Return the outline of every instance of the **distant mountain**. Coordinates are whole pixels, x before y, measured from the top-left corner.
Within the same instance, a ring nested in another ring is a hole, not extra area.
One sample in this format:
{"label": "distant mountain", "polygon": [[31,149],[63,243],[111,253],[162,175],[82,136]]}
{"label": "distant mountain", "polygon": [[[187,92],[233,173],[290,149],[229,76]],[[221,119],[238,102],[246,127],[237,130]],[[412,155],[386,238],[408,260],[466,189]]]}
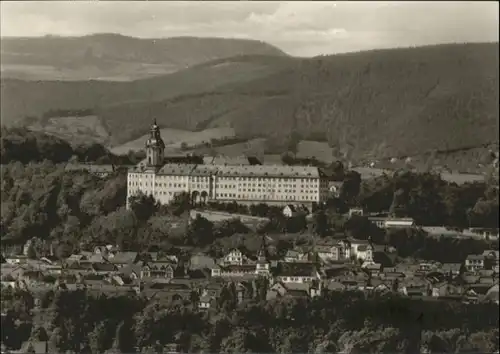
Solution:
{"label": "distant mountain", "polygon": [[[498,141],[499,105],[498,98],[498,43],[442,45],[404,49],[382,50],[303,59],[280,56],[242,56],[208,62],[170,75],[124,83],[94,82],[31,82],[19,80],[2,80],[2,122],[19,122],[27,115],[40,117],[50,109],[90,109],[108,129],[112,144],[117,145],[135,139],[146,133],[153,118],[163,127],[194,130],[228,126],[235,129],[236,135],[244,137],[265,137],[276,146],[287,147],[292,134],[308,140],[325,141],[343,151],[360,158],[415,155],[434,150],[443,151],[484,146]],[[53,112],[45,117],[72,115]]]}
{"label": "distant mountain", "polygon": [[1,53],[2,76],[6,77],[33,80],[75,80],[98,79],[125,81],[175,72],[208,61],[235,56],[248,55],[287,56],[281,50],[261,41],[238,39],[181,37],[171,38],[149,39],[134,38],[116,34],[98,34],[80,37],[64,37],[50,36],[31,38],[8,37],[2,38]]}

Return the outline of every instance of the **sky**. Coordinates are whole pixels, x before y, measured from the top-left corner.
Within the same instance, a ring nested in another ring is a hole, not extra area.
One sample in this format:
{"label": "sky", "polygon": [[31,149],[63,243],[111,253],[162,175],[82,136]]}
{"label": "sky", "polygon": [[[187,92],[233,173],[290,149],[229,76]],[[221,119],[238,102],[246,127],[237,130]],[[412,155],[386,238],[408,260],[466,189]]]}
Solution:
{"label": "sky", "polygon": [[253,1],[216,2],[210,1],[163,2],[159,1],[0,1],[0,36],[40,36],[49,35],[76,36],[97,33],[117,33],[136,37],[153,38],[188,36],[243,38],[262,40],[278,47],[291,55],[310,56],[384,48],[404,47],[443,43],[488,42],[499,40],[499,5],[498,1],[440,2],[381,1],[359,2],[295,1],[291,2]]}

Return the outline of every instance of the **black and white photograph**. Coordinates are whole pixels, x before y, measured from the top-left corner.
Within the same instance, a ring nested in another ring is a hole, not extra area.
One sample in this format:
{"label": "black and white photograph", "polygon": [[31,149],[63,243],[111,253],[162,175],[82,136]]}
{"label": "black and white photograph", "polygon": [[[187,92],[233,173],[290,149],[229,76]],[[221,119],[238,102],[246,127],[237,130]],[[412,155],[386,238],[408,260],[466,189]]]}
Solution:
{"label": "black and white photograph", "polygon": [[499,353],[499,1],[100,1],[94,0],[8,1],[0,1],[0,128],[1,354],[130,354],[233,353],[388,354]]}

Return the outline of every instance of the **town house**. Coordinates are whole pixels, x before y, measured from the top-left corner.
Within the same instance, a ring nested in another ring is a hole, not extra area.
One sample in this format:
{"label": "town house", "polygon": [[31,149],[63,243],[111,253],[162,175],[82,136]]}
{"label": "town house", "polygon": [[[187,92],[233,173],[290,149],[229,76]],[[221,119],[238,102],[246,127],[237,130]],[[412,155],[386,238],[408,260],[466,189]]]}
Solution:
{"label": "town house", "polygon": [[116,268],[121,268],[126,266],[128,265],[135,264],[138,260],[138,253],[136,252],[117,252],[116,254],[114,253],[109,254],[108,258],[107,258],[110,263],[118,267]]}
{"label": "town house", "polygon": [[141,270],[141,278],[159,278],[172,279],[174,276],[174,267],[171,262],[166,260],[164,261],[159,261],[149,262],[144,265]]}
{"label": "town house", "polygon": [[315,246],[315,250],[318,256],[321,260],[325,262],[338,261],[346,261],[350,260],[351,256],[351,242],[344,240],[336,242],[322,243]]}
{"label": "town house", "polygon": [[369,220],[378,227],[384,229],[392,229],[411,228],[415,226],[415,221],[411,218],[400,218],[380,217],[369,217]]}
{"label": "town house", "polygon": [[267,292],[266,297],[267,300],[271,300],[280,297],[288,296],[295,297],[310,297],[312,298],[321,295],[321,290],[322,286],[321,282],[301,283],[291,283],[275,282],[270,288]]}
{"label": "town house", "polygon": [[484,256],[482,255],[468,255],[465,261],[465,265],[466,269],[470,272],[475,272],[484,269]]}
{"label": "town house", "polygon": [[242,265],[246,257],[244,257],[243,253],[238,249],[232,249],[223,259],[224,266],[225,265]]}
{"label": "town house", "polygon": [[441,271],[446,274],[449,274],[454,277],[459,275],[462,265],[459,263],[444,263],[443,265],[442,263]]}
{"label": "town house", "polygon": [[303,283],[310,282],[314,280],[321,280],[321,276],[318,271],[316,264],[312,263],[285,263],[283,262],[278,265],[276,280],[285,283]]}
{"label": "town house", "polygon": [[490,269],[496,272],[497,273],[499,273],[499,251],[489,250],[485,250],[482,255],[484,258],[484,266],[486,269]]}
{"label": "town house", "polygon": [[340,246],[338,244],[334,244],[330,245],[322,244],[324,245],[317,245],[315,248],[317,254],[319,259],[320,259],[324,262],[337,261],[340,259],[340,254],[339,256],[340,250],[339,251]]}
{"label": "town house", "polygon": [[211,270],[211,277],[224,277],[228,278],[231,277],[235,277],[256,276],[256,270],[257,266],[254,262],[253,264],[245,264],[237,265],[239,264],[221,265],[215,265]]}
{"label": "town house", "polygon": [[309,252],[305,252],[304,250],[298,248],[296,249],[288,250],[284,257],[284,261],[287,262],[308,262],[309,260],[309,256],[310,256]]}
{"label": "town house", "polygon": [[369,240],[361,240],[349,238],[346,242],[346,246],[350,244],[350,252],[349,256],[357,260],[360,260],[364,262],[373,262],[373,251],[374,249]]}

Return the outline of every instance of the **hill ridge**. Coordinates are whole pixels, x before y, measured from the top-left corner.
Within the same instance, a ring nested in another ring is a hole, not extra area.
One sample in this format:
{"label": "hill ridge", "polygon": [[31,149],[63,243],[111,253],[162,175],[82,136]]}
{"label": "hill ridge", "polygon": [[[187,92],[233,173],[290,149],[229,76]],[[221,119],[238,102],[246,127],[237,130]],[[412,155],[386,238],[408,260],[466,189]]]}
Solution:
{"label": "hill ridge", "polygon": [[92,108],[114,133],[114,144],[119,145],[145,133],[153,116],[164,127],[179,129],[195,130],[199,128],[233,127],[239,137],[267,137],[277,151],[287,149],[293,131],[303,139],[325,141],[342,152],[364,157],[416,155],[431,150],[443,151],[498,142],[498,43],[488,44],[452,44],[335,55],[310,59],[282,57],[274,57],[267,61],[257,57],[219,59],[163,77],[117,84],[106,82],[52,82],[2,81],[2,95],[7,98],[1,115],[18,121],[25,115],[39,115],[51,108]]}
{"label": "hill ridge", "polygon": [[116,34],[94,34],[96,35],[81,36],[7,37],[2,37],[2,77],[9,77],[36,80],[43,80],[54,78],[73,81],[93,79],[103,80],[128,81],[138,78],[156,76],[160,74],[170,73],[211,60],[241,55],[255,54],[286,57],[288,55],[278,48],[268,43],[259,40],[215,37],[138,38]]}

